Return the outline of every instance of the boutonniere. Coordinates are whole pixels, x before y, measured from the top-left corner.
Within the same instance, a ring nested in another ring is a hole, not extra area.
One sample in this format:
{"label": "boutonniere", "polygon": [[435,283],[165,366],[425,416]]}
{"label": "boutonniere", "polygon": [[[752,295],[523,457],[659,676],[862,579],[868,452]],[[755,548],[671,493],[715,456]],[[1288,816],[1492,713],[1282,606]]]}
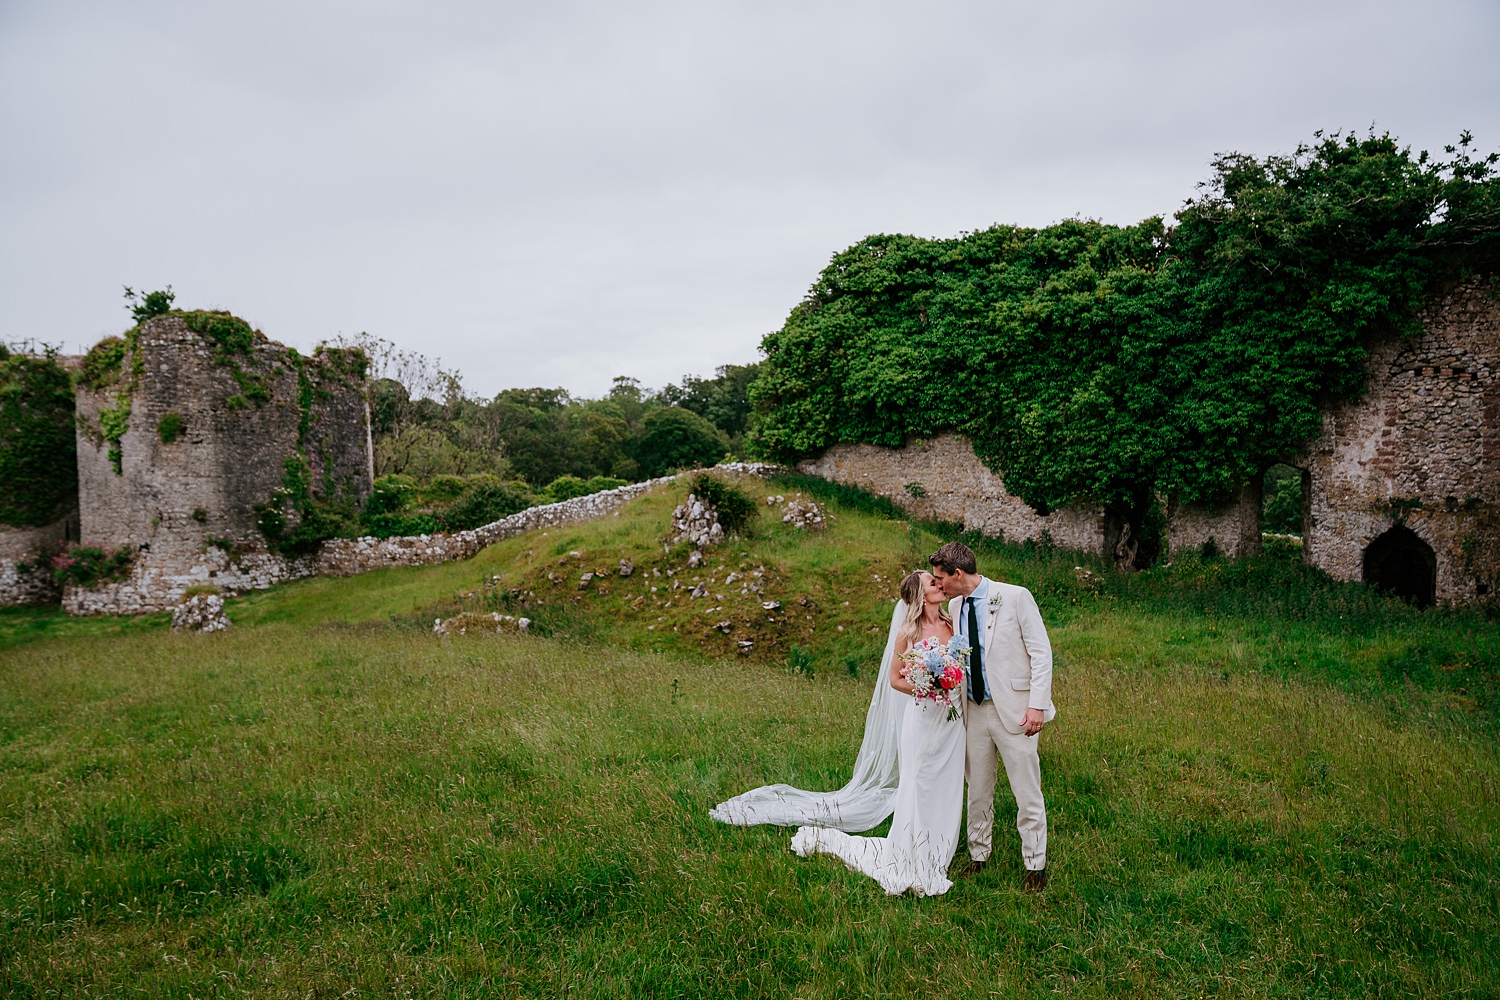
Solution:
{"label": "boutonniere", "polygon": [[988,598],[988,607],[992,613],[1002,605],[1002,595],[993,595]]}

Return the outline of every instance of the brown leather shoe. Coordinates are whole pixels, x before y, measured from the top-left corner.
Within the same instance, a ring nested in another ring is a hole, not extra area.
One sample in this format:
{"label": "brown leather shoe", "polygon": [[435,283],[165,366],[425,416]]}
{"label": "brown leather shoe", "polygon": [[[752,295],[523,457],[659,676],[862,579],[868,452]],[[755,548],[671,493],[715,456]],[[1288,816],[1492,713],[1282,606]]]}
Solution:
{"label": "brown leather shoe", "polygon": [[1047,884],[1047,874],[1046,869],[1027,871],[1022,884],[1023,891],[1030,892],[1039,892],[1045,889]]}
{"label": "brown leather shoe", "polygon": [[986,860],[974,860],[972,858],[959,874],[958,878],[967,878],[976,876],[982,872],[986,864]]}

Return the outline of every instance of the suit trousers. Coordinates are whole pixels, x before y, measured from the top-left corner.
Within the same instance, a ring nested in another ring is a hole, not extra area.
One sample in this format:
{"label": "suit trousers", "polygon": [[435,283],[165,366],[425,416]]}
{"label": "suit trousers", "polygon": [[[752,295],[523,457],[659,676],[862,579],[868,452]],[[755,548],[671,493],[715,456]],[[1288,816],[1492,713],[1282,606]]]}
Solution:
{"label": "suit trousers", "polygon": [[972,860],[986,860],[991,854],[995,805],[994,796],[999,762],[1003,761],[1008,779],[1017,804],[1017,828],[1020,835],[1023,862],[1026,870],[1040,870],[1046,867],[1047,826],[1038,750],[1039,737],[1009,732],[1003,726],[993,701],[978,703],[969,698],[966,708],[966,777],[968,784],[968,852]]}

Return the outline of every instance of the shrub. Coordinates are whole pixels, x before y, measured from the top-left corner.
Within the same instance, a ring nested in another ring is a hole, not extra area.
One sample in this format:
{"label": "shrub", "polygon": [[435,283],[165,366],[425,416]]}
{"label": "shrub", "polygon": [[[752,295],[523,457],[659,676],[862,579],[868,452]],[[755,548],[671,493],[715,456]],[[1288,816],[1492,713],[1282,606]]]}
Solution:
{"label": "shrub", "polygon": [[626,480],[603,476],[595,476],[586,480],[570,475],[565,475],[556,479],[537,494],[541,502],[554,503],[628,485]]}
{"label": "shrub", "polygon": [[416,484],[410,477],[396,474],[379,477],[373,482],[371,494],[364,504],[364,512],[367,516],[396,513],[406,510],[414,499],[416,492]]}
{"label": "shrub", "polygon": [[438,525],[445,531],[472,530],[494,522],[531,506],[531,497],[524,483],[485,482],[474,485],[453,504],[437,516]]}
{"label": "shrub", "polygon": [[174,411],[165,414],[158,420],[157,429],[162,444],[170,444],[183,434],[185,427],[183,420],[179,414]]}
{"label": "shrub", "polygon": [[124,296],[130,304],[128,307],[136,323],[141,323],[153,317],[168,314],[176,297],[169,284],[166,289],[146,293],[139,295],[128,286],[124,286]]}
{"label": "shrub", "polygon": [[113,550],[90,546],[83,546],[75,543],[69,545],[51,559],[53,574],[59,583],[89,586],[98,583],[122,580],[127,576],[134,557],[134,550],[129,546],[122,546]]}
{"label": "shrub", "polygon": [[758,506],[750,496],[735,486],[713,475],[702,473],[692,478],[688,490],[699,499],[712,505],[717,511],[719,523],[726,532],[745,532],[758,512]]}
{"label": "shrub", "polygon": [[92,347],[86,354],[82,362],[77,376],[79,383],[96,392],[118,381],[127,349],[127,341],[119,337],[107,337]]}
{"label": "shrub", "polygon": [[399,537],[432,534],[438,530],[437,520],[431,514],[409,513],[388,513],[384,514],[367,514],[360,520],[366,534],[379,538]]}
{"label": "shrub", "polygon": [[422,499],[428,501],[436,501],[453,500],[463,495],[473,484],[462,476],[447,474],[441,474],[434,477],[418,490]]}

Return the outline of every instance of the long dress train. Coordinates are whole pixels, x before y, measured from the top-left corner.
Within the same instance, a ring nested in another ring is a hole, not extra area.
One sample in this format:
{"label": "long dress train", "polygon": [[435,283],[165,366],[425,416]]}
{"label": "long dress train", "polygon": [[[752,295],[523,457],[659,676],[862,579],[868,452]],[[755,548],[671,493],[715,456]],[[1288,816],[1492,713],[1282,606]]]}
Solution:
{"label": "long dress train", "polygon": [[952,885],[946,874],[956,849],[962,813],[965,751],[964,723],[961,719],[948,720],[948,705],[908,698],[900,739],[900,770],[891,829],[886,837],[862,837],[819,826],[801,826],[792,839],[791,850],[804,857],[820,852],[836,855],[852,869],[874,878],[891,895],[910,890],[921,897],[946,893]]}
{"label": "long dress train", "polygon": [[828,792],[809,791],[778,783],[749,790],[712,808],[708,814],[714,819],[732,825],[768,824],[786,826],[813,825],[854,832],[872,829],[893,812],[900,773],[902,722],[908,697],[890,687],[889,679],[896,637],[906,613],[905,602],[896,602],[885,647],[867,713],[863,739],[854,764],[852,778],[843,788]]}

